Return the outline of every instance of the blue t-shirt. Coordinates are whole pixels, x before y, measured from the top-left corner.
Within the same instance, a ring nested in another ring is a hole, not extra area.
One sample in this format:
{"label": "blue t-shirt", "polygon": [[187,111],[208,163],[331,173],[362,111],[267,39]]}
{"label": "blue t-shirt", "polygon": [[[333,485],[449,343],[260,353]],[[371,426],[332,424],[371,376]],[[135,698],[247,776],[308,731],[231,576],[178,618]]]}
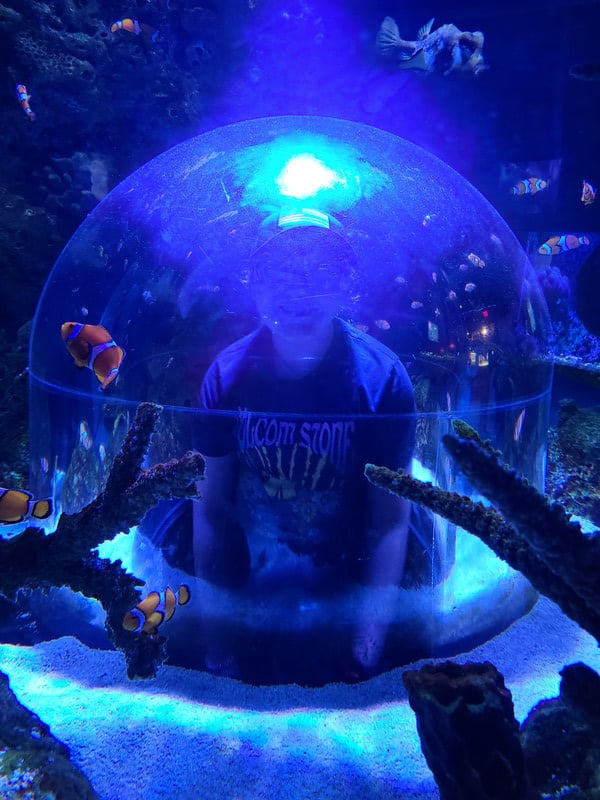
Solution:
{"label": "blue t-shirt", "polygon": [[238,515],[244,528],[260,527],[262,532],[271,527],[275,536],[295,552],[310,555],[316,563],[328,563],[344,558],[359,558],[364,521],[367,482],[363,472],[365,463],[369,462],[397,469],[408,465],[414,445],[414,400],[411,382],[397,355],[376,340],[336,318],[332,342],[319,365],[300,379],[285,379],[275,374],[271,331],[265,326],[224,349],[209,367],[201,388],[201,408],[230,413],[205,415],[199,434],[198,449],[209,457],[236,452],[239,460]]}

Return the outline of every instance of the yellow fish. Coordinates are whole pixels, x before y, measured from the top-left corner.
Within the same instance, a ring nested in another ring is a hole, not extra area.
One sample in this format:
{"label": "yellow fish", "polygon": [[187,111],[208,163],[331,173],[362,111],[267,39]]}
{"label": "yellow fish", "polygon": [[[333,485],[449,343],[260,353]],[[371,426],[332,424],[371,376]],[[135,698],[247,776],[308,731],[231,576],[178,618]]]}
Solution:
{"label": "yellow fish", "polygon": [[137,35],[141,35],[149,39],[154,43],[158,37],[158,31],[145,23],[139,22],[137,19],[125,18],[113,22],[110,28],[111,32],[115,33],[120,30],[124,30]]}
{"label": "yellow fish", "polygon": [[35,501],[30,493],[25,490],[0,488],[0,524],[6,525],[19,523],[30,517],[37,519],[46,519],[52,514],[52,501],[49,499]]}
{"label": "yellow fish", "polygon": [[169,586],[163,592],[153,591],[134,608],[125,614],[123,621],[123,628],[134,633],[145,632],[153,635],[162,623],[170,620],[174,614],[177,605],[186,605],[190,599],[190,588],[182,583],[176,595]]}

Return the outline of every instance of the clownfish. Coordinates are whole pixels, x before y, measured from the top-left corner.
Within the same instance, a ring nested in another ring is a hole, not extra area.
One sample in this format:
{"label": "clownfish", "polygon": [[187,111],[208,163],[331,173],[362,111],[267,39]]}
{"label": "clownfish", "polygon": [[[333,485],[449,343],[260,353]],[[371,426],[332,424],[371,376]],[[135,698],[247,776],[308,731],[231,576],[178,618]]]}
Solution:
{"label": "clownfish", "polygon": [[539,178],[531,177],[519,181],[512,187],[511,192],[514,195],[534,194],[547,188],[549,183],[549,181]]}
{"label": "clownfish", "polygon": [[61,336],[68,350],[78,367],[87,367],[93,371],[103,390],[117,377],[120,366],[125,355],[124,350],[115,343],[111,335],[103,326],[71,322],[65,322],[61,327]]}
{"label": "clownfish", "polygon": [[589,245],[590,241],[588,237],[584,235],[579,236],[572,234],[562,234],[564,235],[550,237],[546,242],[539,247],[538,252],[544,255],[557,255],[563,252],[574,249],[582,245]]}
{"label": "clownfish", "polygon": [[516,420],[513,433],[513,438],[515,442],[519,441],[521,437],[526,413],[526,409],[524,407],[520,412]]}
{"label": "clownfish", "polygon": [[375,326],[381,330],[384,331],[390,330],[391,326],[391,325],[388,320],[384,319],[376,319],[374,322]]}
{"label": "clownfish", "polygon": [[585,205],[591,205],[595,201],[596,197],[596,189],[588,181],[584,179],[583,182],[582,192],[580,200]]}
{"label": "clownfish", "polygon": [[33,496],[25,490],[0,488],[0,524],[7,525],[19,523],[30,517],[42,520],[48,518],[52,513],[53,508],[51,499],[47,499],[38,501],[33,500]]}
{"label": "clownfish", "polygon": [[32,123],[35,119],[35,114],[32,110],[29,103],[31,96],[27,91],[26,86],[22,84],[16,84],[16,92],[17,98],[23,110],[28,117]]}
{"label": "clownfish", "polygon": [[158,36],[158,31],[152,27],[135,19],[128,18],[124,18],[116,21],[111,25],[110,31],[114,33],[121,29],[137,35],[142,35],[154,42]]}
{"label": "clownfish", "polygon": [[125,614],[122,625],[124,629],[134,633],[146,632],[152,635],[163,622],[168,622],[173,616],[178,605],[186,605],[190,599],[190,588],[182,583],[176,595],[169,586],[163,592],[153,591],[143,600],[131,610]]}
{"label": "clownfish", "polygon": [[484,268],[486,263],[483,259],[471,251],[467,256],[467,260],[475,267]]}

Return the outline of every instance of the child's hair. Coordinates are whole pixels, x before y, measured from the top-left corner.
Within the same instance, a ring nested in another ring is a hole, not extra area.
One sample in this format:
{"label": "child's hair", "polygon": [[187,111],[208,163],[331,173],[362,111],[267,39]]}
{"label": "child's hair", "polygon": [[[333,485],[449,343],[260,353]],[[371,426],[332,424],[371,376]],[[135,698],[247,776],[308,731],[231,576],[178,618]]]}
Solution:
{"label": "child's hair", "polygon": [[257,248],[252,255],[250,264],[252,281],[258,284],[270,283],[275,275],[285,275],[291,263],[297,264],[304,259],[310,268],[302,277],[309,283],[316,284],[322,291],[347,291],[356,267],[356,256],[351,246],[343,236],[333,230],[312,225],[304,225],[282,230]]}

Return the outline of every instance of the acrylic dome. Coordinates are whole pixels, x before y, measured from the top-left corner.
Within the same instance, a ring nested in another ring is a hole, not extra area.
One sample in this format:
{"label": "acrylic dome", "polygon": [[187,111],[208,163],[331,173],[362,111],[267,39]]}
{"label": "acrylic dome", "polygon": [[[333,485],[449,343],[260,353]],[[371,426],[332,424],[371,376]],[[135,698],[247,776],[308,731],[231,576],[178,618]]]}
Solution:
{"label": "acrylic dome", "polygon": [[[455,416],[466,419],[503,451],[506,459],[539,486],[543,481],[550,370],[543,358],[549,318],[533,269],[513,233],[487,200],[455,171],[422,149],[391,134],[358,123],[318,117],[277,117],[241,122],[200,135],[151,160],[116,187],[85,220],[61,254],[43,291],[34,321],[30,353],[32,485],[39,496],[51,492],[66,511],[77,509],[94,496],[138,402],[151,399],[165,407],[149,458],[154,462],[182,454],[193,441],[202,378],[219,351],[255,329],[260,321],[252,291],[250,257],[274,221],[307,214],[323,215],[353,250],[357,260],[338,315],[350,325],[373,336],[401,357],[412,381],[417,407],[415,465],[438,485],[467,491],[438,444]],[[531,594],[526,584],[493,558],[489,580],[478,578],[479,593],[487,598],[477,610],[477,595],[434,581],[439,615],[426,625],[428,646],[415,648],[419,655],[482,635],[507,623],[531,604]],[[125,353],[117,378],[102,391],[92,371],[76,367],[59,334],[66,321],[103,325]],[[477,545],[465,544],[462,558],[455,532],[445,528],[441,571],[446,577],[461,564],[483,558]],[[150,514],[145,524],[147,540],[157,542],[169,516],[181,514],[175,507]],[[465,597],[465,614],[445,615]],[[497,585],[504,586],[503,605],[495,594]]]}

